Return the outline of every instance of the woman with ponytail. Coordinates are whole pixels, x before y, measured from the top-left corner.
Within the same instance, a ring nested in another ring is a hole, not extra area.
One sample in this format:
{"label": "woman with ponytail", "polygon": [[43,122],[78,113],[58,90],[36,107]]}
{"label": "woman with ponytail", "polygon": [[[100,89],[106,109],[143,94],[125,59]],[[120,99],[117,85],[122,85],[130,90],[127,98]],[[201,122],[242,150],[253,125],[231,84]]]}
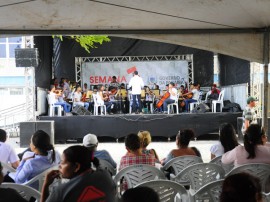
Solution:
{"label": "woman with ponytail", "polygon": [[260,125],[256,124],[253,124],[249,126],[245,132],[244,137],[244,146],[238,145],[240,146],[235,147],[233,150],[229,151],[222,156],[222,163],[227,164],[235,163],[234,164],[235,168],[236,167],[240,165],[251,163],[263,163],[270,164],[270,147],[265,146],[265,145],[267,141],[267,137],[264,130]]}
{"label": "woman with ponytail", "polygon": [[[55,151],[53,145],[51,144],[50,137],[47,133],[42,130],[38,130],[32,135],[30,143],[30,148],[32,152],[28,153],[32,155],[31,156],[26,158],[24,157],[20,163],[15,173],[9,173],[9,177],[13,179],[15,183],[16,183],[20,184],[25,183],[44,171],[49,168],[53,166],[57,165]],[[39,186],[35,184],[33,187],[36,188]]]}
{"label": "woman with ponytail", "polygon": [[[98,159],[94,157],[94,153],[87,149],[86,147],[77,145],[78,146],[72,146],[63,151],[62,160],[59,166],[59,170],[54,170],[48,173],[45,179],[42,190],[41,202],[68,201],[104,201],[109,202],[114,201],[115,193],[115,185],[109,173],[101,169],[93,170],[91,167],[92,162],[97,169],[99,167],[99,163]],[[62,178],[71,179],[67,183],[57,186],[49,195],[49,187],[56,178]]]}

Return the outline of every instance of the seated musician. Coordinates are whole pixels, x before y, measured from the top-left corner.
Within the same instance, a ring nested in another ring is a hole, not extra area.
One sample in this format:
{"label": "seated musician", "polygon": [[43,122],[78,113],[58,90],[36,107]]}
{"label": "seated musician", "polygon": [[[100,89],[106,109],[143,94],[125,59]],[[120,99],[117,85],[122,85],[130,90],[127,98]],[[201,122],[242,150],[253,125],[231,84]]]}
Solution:
{"label": "seated musician", "polygon": [[109,86],[108,90],[112,92],[113,94],[117,94],[116,93],[119,87],[119,84],[116,79],[116,76],[113,76],[112,79],[112,81],[109,85]]}
{"label": "seated musician", "polygon": [[[184,99],[185,105],[185,111],[183,112],[187,112],[189,109],[189,104],[195,102],[197,102],[199,98],[199,93],[198,89],[199,85],[196,83],[193,84],[193,89],[189,92],[185,94],[181,95],[186,99]],[[184,97],[188,97],[189,96],[192,98],[186,98]]]}
{"label": "seated musician", "polygon": [[153,98],[154,94],[147,85],[146,87],[145,85],[145,99],[143,101],[143,106],[144,108],[148,108],[148,111],[150,111],[150,104],[153,103]]}
{"label": "seated musician", "polygon": [[63,91],[61,89],[57,90],[56,90],[55,86],[52,86],[52,88],[49,94],[50,94],[51,97],[50,98],[51,103],[53,103],[55,105],[61,105],[66,113],[71,111],[71,105],[69,103],[65,102],[63,98],[64,96]]}
{"label": "seated musician", "polygon": [[218,89],[216,84],[213,84],[211,89],[211,93],[208,97],[207,102],[211,104],[212,102],[212,100],[217,100],[219,96],[220,92],[220,90]]}
{"label": "seated musician", "polygon": [[73,105],[76,106],[76,105],[83,106],[87,111],[89,107],[89,103],[82,100],[82,89],[79,85],[76,89],[75,93],[74,94]]}
{"label": "seated musician", "polygon": [[172,82],[170,82],[168,88],[168,92],[170,93],[170,97],[165,100],[164,99],[163,105],[163,109],[164,113],[167,113],[167,105],[173,103],[178,99],[177,96],[177,90],[174,86],[176,85]]}
{"label": "seated musician", "polygon": [[111,108],[112,104],[109,100],[109,96],[108,93],[104,93],[105,87],[104,85],[101,85],[98,90],[97,95],[97,101],[98,103],[104,105],[102,104],[106,105],[106,109],[107,113],[112,114],[114,113],[111,112]]}

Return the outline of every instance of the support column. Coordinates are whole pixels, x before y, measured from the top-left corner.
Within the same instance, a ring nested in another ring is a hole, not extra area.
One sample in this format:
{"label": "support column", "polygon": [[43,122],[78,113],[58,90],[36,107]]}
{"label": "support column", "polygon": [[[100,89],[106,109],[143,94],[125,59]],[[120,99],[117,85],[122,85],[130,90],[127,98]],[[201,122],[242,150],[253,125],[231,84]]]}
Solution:
{"label": "support column", "polygon": [[264,35],[263,57],[264,65],[264,82],[263,87],[264,85],[263,98],[263,113],[262,122],[266,132],[267,130],[268,132],[268,73],[269,55],[269,27],[268,27],[265,32]]}

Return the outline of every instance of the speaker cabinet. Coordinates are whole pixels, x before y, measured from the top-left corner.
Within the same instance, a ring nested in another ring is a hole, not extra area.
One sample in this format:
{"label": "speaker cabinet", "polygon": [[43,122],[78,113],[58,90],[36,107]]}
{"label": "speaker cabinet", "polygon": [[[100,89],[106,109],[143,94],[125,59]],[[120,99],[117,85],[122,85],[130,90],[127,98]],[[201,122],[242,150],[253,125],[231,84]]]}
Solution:
{"label": "speaker cabinet", "polygon": [[30,122],[20,122],[20,147],[29,147],[31,136],[38,130],[42,130],[46,132],[50,137],[51,142],[54,146],[55,137],[54,134],[55,130],[55,126],[54,121],[37,121],[33,122],[29,121]]}
{"label": "speaker cabinet", "polygon": [[195,107],[192,111],[192,113],[203,113],[211,111],[210,110],[209,106],[208,105],[204,103],[200,103],[199,105]]}
{"label": "speaker cabinet", "polygon": [[38,53],[38,49],[36,48],[26,48],[24,49],[15,49],[15,57],[16,67],[37,67],[38,65],[38,60],[39,56]]}
{"label": "speaker cabinet", "polygon": [[76,105],[78,106],[75,106],[71,112],[73,115],[91,115],[91,112],[87,110],[82,106]]}

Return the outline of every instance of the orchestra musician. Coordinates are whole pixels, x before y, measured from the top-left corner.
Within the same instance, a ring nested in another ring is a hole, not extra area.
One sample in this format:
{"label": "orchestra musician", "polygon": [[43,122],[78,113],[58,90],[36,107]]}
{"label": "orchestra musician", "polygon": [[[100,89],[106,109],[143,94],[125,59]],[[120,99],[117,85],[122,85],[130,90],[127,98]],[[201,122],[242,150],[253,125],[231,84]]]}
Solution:
{"label": "orchestra musician", "polygon": [[[187,112],[189,109],[189,103],[197,102],[199,100],[199,96],[200,96],[198,88],[200,86],[196,83],[193,84],[193,89],[189,92],[185,94],[181,95],[184,97],[185,106],[185,108],[184,112]],[[189,96],[192,98],[185,98],[186,96],[190,97]]]}
{"label": "orchestra musician", "polygon": [[97,95],[97,103],[106,105],[106,109],[107,113],[109,113],[110,115],[114,114],[111,112],[111,108],[112,104],[109,100],[109,95],[108,91],[107,93],[104,93],[105,87],[104,85],[101,85],[98,90]]}
{"label": "orchestra musician", "polygon": [[163,113],[167,113],[168,109],[167,110],[167,105],[173,103],[178,99],[177,94],[177,89],[175,88],[175,84],[172,82],[170,82],[168,88],[168,92],[170,93],[170,97],[165,100],[164,99],[163,106]]}
{"label": "orchestra musician", "polygon": [[76,89],[75,93],[74,94],[74,98],[73,103],[74,107],[76,105],[83,106],[87,111],[89,107],[89,103],[82,100],[82,89],[79,85]]}
{"label": "orchestra musician", "polygon": [[143,100],[143,104],[144,108],[148,108],[148,111],[150,111],[150,104],[154,102],[153,101],[154,94],[147,85],[146,87],[145,85],[145,99]]}
{"label": "orchestra musician", "polygon": [[63,98],[64,98],[64,95],[62,90],[61,89],[57,90],[56,90],[55,86],[52,86],[52,88],[49,94],[50,95],[50,99],[49,97],[51,103],[55,105],[61,105],[66,113],[71,111],[71,105],[69,103],[65,102]]}

